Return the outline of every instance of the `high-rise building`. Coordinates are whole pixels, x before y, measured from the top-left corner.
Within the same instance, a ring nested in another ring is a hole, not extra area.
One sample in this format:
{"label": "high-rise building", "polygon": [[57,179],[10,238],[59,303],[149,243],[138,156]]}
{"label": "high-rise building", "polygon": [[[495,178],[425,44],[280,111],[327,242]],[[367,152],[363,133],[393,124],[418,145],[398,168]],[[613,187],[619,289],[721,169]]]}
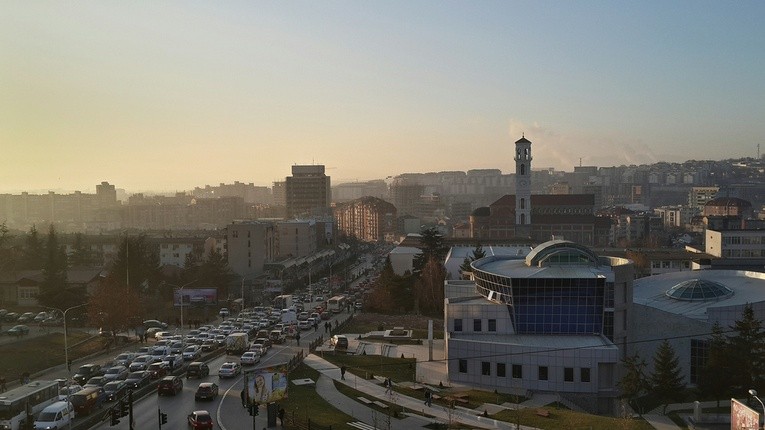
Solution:
{"label": "high-rise building", "polygon": [[367,196],[337,206],[334,211],[335,218],[339,232],[356,238],[360,240],[370,242],[383,241],[388,239],[392,240],[396,226],[396,209],[394,205],[376,197]]}
{"label": "high-rise building", "polygon": [[278,252],[278,240],[274,224],[269,222],[251,221],[236,221],[228,225],[226,232],[226,248],[229,268],[235,273],[243,277],[260,275],[263,271],[265,264],[275,260]]}
{"label": "high-rise building", "polygon": [[325,166],[321,165],[294,165],[292,168],[292,176],[286,177],[285,186],[287,217],[292,218],[312,216],[330,215],[331,198],[330,177],[325,175]]}

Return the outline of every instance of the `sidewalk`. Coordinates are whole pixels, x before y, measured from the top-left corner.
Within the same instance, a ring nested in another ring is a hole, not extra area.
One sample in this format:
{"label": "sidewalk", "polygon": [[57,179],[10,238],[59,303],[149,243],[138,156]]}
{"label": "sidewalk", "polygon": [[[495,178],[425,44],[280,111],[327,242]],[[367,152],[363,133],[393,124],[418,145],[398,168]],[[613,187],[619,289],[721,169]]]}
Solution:
{"label": "sidewalk", "polygon": [[[481,416],[481,412],[457,406],[453,411],[439,405],[429,407],[424,404],[424,400],[408,397],[395,392],[391,395],[385,394],[385,388],[375,382],[363,378],[346,371],[346,380],[340,380],[340,368],[314,354],[309,354],[303,362],[321,373],[316,389],[321,396],[345,413],[364,423],[381,428],[387,426],[388,416],[364,405],[357,400],[348,397],[340,393],[333,384],[333,380],[338,380],[342,383],[363,393],[369,400],[382,399],[400,406],[406,411],[417,411],[417,414],[405,413],[406,417],[402,419],[390,417],[390,429],[400,430],[422,428],[428,424],[435,422],[448,423],[451,415],[451,421],[459,421],[472,428],[491,429],[509,429],[516,428],[510,424]],[[533,428],[521,426],[525,430],[533,430]],[[424,413],[434,418],[422,417]]]}

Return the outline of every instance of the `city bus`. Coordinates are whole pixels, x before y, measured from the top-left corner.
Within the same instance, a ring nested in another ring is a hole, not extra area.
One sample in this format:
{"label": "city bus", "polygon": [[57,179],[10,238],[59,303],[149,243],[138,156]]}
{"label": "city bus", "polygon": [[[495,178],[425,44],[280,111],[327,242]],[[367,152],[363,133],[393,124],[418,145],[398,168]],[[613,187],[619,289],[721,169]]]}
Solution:
{"label": "city bus", "polygon": [[327,305],[328,311],[335,313],[339,313],[343,311],[346,306],[346,302],[347,298],[343,295],[339,295],[333,297],[328,300]]}
{"label": "city bus", "polygon": [[33,381],[24,385],[0,394],[0,429],[7,430],[18,430],[24,427],[21,425],[27,421],[31,423],[37,415],[45,408],[58,400],[59,388],[59,383],[56,381]]}

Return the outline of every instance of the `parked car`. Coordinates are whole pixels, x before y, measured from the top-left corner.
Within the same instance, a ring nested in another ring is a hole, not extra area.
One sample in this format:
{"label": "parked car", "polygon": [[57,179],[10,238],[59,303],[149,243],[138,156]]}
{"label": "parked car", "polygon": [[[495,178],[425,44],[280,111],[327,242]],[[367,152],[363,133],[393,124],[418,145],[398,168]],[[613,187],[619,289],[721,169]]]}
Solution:
{"label": "parked car", "polygon": [[204,382],[199,384],[198,388],[195,394],[195,401],[204,400],[213,400],[217,397],[219,392],[219,388],[217,384],[210,382]]}
{"label": "parked car", "polygon": [[204,430],[213,429],[213,422],[211,416],[209,412],[204,410],[195,411],[188,415],[187,420],[189,427],[195,430]]}
{"label": "parked car", "polygon": [[253,365],[259,362],[260,360],[260,356],[254,352],[250,351],[248,351],[243,354],[240,358],[240,363],[243,365]]}
{"label": "parked car", "polygon": [[18,318],[17,322],[22,323],[27,323],[32,322],[36,314],[32,312],[25,312]]}
{"label": "parked car", "polygon": [[99,364],[90,363],[80,366],[73,378],[78,384],[83,385],[92,377],[102,375],[103,373]]}
{"label": "parked car", "polygon": [[157,320],[149,319],[151,320],[147,320],[143,321],[143,327],[147,329],[156,327],[157,328],[163,329],[163,330],[168,328],[168,324]]}
{"label": "parked car", "polygon": [[226,362],[221,365],[218,372],[219,378],[232,378],[239,375],[241,372],[241,366],[239,363],[231,362]]}
{"label": "parked car", "polygon": [[188,365],[186,372],[186,377],[189,378],[194,377],[201,378],[205,377],[209,375],[209,367],[206,363],[202,362],[193,362]]}
{"label": "parked car", "polygon": [[346,336],[344,335],[334,335],[330,340],[330,344],[337,350],[347,349],[349,344],[348,345],[348,340]]}
{"label": "parked car", "polygon": [[151,373],[145,370],[130,372],[125,382],[128,387],[136,389],[142,387],[146,385],[150,382],[151,378]]}
{"label": "parked car", "polygon": [[5,333],[10,336],[20,337],[28,334],[29,332],[29,327],[25,325],[16,325],[6,331]]}
{"label": "parked car", "polygon": [[103,387],[106,395],[106,401],[112,401],[120,399],[126,395],[128,388],[125,381],[121,380],[107,382]]}
{"label": "parked car", "polygon": [[175,395],[179,393],[183,390],[183,383],[180,377],[174,376],[166,376],[159,382],[158,389],[158,395]]}

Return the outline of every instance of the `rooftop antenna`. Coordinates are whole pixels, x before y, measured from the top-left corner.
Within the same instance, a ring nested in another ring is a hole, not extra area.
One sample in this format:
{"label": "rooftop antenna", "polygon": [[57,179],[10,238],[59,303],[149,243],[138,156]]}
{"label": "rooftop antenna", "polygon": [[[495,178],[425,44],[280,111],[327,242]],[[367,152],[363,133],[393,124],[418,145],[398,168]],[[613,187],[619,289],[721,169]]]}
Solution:
{"label": "rooftop antenna", "polygon": [[579,167],[582,167],[582,157],[580,157],[579,160]]}
{"label": "rooftop antenna", "polygon": [[760,151],[760,145],[758,142],[757,147],[757,159],[760,159],[761,158]]}

